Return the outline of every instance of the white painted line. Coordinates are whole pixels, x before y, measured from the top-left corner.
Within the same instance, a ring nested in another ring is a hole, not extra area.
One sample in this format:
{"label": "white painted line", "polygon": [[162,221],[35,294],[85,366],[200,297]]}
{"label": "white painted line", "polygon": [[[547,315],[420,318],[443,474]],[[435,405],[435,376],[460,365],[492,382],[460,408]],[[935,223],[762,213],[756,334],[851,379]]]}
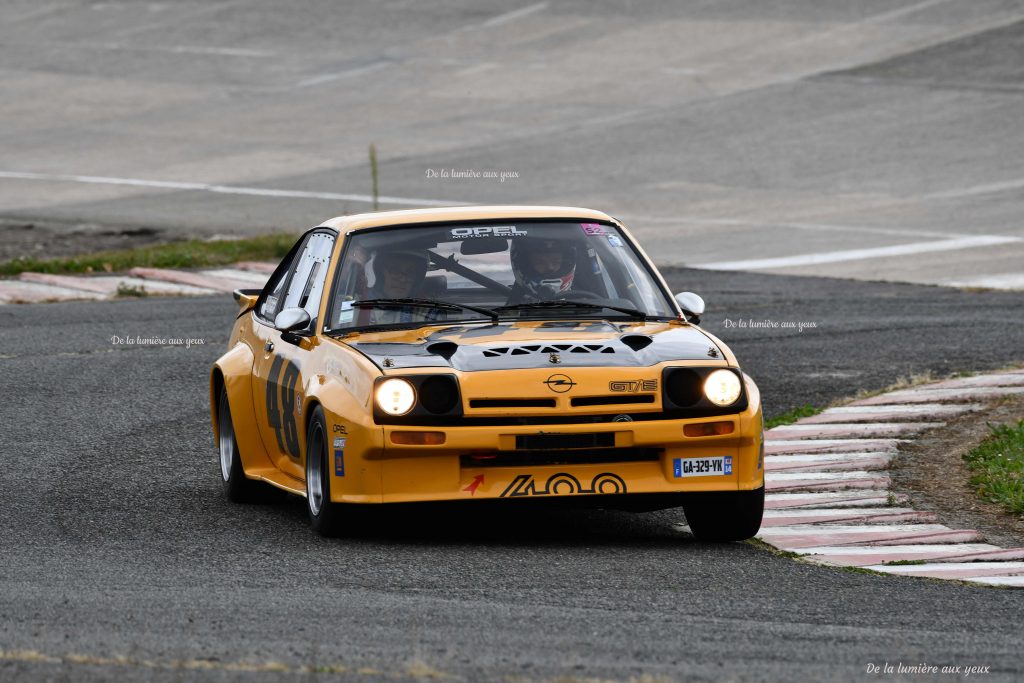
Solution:
{"label": "white painted line", "polygon": [[104,299],[105,295],[96,292],[17,280],[0,280],[0,302],[7,303],[41,303],[51,301],[61,301],[81,299]]}
{"label": "white painted line", "polygon": [[201,274],[216,277],[248,281],[250,281],[261,288],[265,285],[269,277],[268,275],[261,273],[246,270],[228,269],[215,269],[200,271]]}
{"label": "white painted line", "polygon": [[[808,507],[834,508],[839,507],[871,507],[888,504],[889,492],[885,490],[879,490],[861,489],[856,491],[823,491],[808,493],[770,492],[765,495],[766,509],[788,509]],[[907,502],[905,497],[898,494],[895,496],[899,502]]]}
{"label": "white painted line", "polygon": [[945,426],[943,422],[886,423],[830,423],[826,425],[808,424],[795,424],[783,425],[770,429],[765,433],[792,431],[796,432],[819,433],[843,429],[860,431],[905,429],[906,430],[919,430],[930,429]]}
{"label": "white painted line", "polygon": [[952,0],[923,0],[922,2],[867,17],[857,24],[881,23],[913,14],[922,10],[930,7],[949,3]]}
{"label": "white painted line", "polygon": [[960,387],[965,388],[998,387],[1015,386],[1024,385],[1024,374],[1018,373],[1006,373],[1002,374],[996,374],[957,378],[941,381],[935,386],[939,388],[951,388]]}
{"label": "white painted line", "polygon": [[[276,56],[274,52],[240,48],[223,48],[196,46],[184,46],[180,45],[166,48],[167,51],[174,53],[228,56],[267,58]],[[159,50],[163,49],[158,47],[150,47],[146,49]]]}
{"label": "white painted line", "polygon": [[[374,200],[371,195],[324,192],[316,192],[236,186],[213,185],[202,183],[96,176],[35,173],[27,172],[0,171],[0,178],[32,180],[51,182],[71,182],[93,184],[118,185],[176,190],[214,192],[212,193],[274,197],[365,202],[372,204]],[[388,196],[379,196],[378,201],[383,204],[418,206],[466,206],[471,204],[452,201]]]}
{"label": "white painted line", "polygon": [[833,508],[825,508],[773,509],[765,510],[763,514],[764,518],[811,517],[819,516],[823,514],[834,515],[869,517],[895,515],[915,514],[921,512],[911,508],[889,507],[870,507],[868,508],[857,508],[844,510]]}
{"label": "white painted line", "polygon": [[1020,273],[1010,273],[1008,274],[994,275],[984,276],[967,280],[950,280],[944,281],[940,284],[953,287],[967,287],[1001,289],[1024,289],[1024,274]]}
{"label": "white painted line", "polygon": [[791,461],[796,462],[800,461],[860,459],[866,458],[889,457],[895,455],[895,451],[866,451],[862,452],[818,453],[804,453],[782,454],[766,455],[767,458],[774,462],[787,462]]}
{"label": "white painted line", "polygon": [[829,481],[871,479],[876,479],[882,476],[878,472],[858,471],[853,471],[849,472],[777,472],[766,475],[766,478],[774,482],[822,480]]}
{"label": "white painted line", "polygon": [[994,235],[981,235],[981,236],[922,242],[883,247],[826,252],[774,258],[695,264],[691,267],[715,270],[749,270],[770,269],[814,265],[847,261],[898,256],[990,246],[1022,242],[1023,238]]}
{"label": "white painted line", "polygon": [[60,42],[59,46],[92,50],[148,52],[225,56],[252,58],[268,58],[275,57],[276,53],[271,51],[240,48],[217,47],[182,45],[163,46],[157,45],[130,45],[119,43]]}
{"label": "white painted line", "polygon": [[827,425],[845,423],[883,423],[887,420],[894,422],[905,422],[916,419],[925,420],[947,419],[965,413],[982,409],[981,404],[906,404],[898,406],[901,410],[894,406],[878,406],[879,410],[873,410],[874,406],[856,406],[828,409],[816,415],[800,419],[797,424],[804,425]]}
{"label": "white painted line", "polygon": [[912,573],[921,571],[944,570],[956,570],[961,571],[970,570],[1005,569],[1008,573],[1013,570],[1018,570],[1024,574],[1024,562],[1018,561],[1008,561],[1000,562],[973,562],[969,563],[941,562],[912,565],[872,565],[865,568],[888,573]]}
{"label": "white painted line", "polygon": [[947,552],[951,554],[970,554],[997,551],[1002,549],[991,544],[966,543],[953,544],[892,545],[888,546],[823,546],[795,548],[791,551],[803,555],[902,555],[913,553]]}
{"label": "white painted line", "polygon": [[876,234],[918,237],[933,237],[947,239],[957,237],[970,237],[970,234],[948,232],[878,227],[873,226],[796,222],[764,222],[745,219],[721,218],[709,218],[690,216],[649,216],[625,213],[619,214],[620,218],[632,224],[649,223],[664,223],[677,226],[685,224],[756,228],[758,229],[773,228],[794,229],[824,232],[837,232],[845,234]]}
{"label": "white painted line", "polygon": [[797,524],[786,526],[770,527],[759,531],[758,536],[793,535],[797,534],[816,535],[848,535],[879,532],[908,532],[917,535],[950,532],[955,530],[940,524],[878,524],[856,525],[835,525]]}
{"label": "white painted line", "polygon": [[977,185],[969,187],[930,193],[921,196],[920,199],[949,199],[974,196],[1016,190],[1024,188],[1024,178]]}
{"label": "white painted line", "polygon": [[131,277],[127,276],[100,276],[91,279],[106,283],[116,292],[118,285],[122,284],[128,287],[134,287],[143,288],[149,294],[187,296],[195,296],[217,294],[215,290],[191,286],[186,284],[170,283],[156,280]]}
{"label": "white painted line", "polygon": [[793,454],[807,452],[828,452],[829,448],[836,449],[830,452],[849,452],[853,450],[860,452],[866,452],[879,449],[890,450],[896,450],[899,444],[908,441],[907,439],[884,438],[870,439],[851,438],[847,439],[776,439],[766,438],[765,443],[766,449],[771,449],[768,454]]}
{"label": "white painted line", "polygon": [[382,60],[356,67],[339,72],[319,75],[308,78],[296,84],[295,88],[301,88],[324,84],[325,83],[357,76],[372,72],[396,63],[392,60]]}
{"label": "white painted line", "polygon": [[901,413],[910,415],[919,414],[946,413],[954,413],[974,411],[984,408],[984,404],[936,404],[930,405],[908,404],[895,404],[893,405],[849,406],[830,408],[823,411],[820,415],[891,413]]}
{"label": "white painted line", "polygon": [[537,12],[542,11],[547,8],[548,3],[541,2],[502,14],[491,18],[476,26],[466,28],[490,28],[511,22]]}
{"label": "white painted line", "polygon": [[971,583],[975,583],[998,586],[1024,587],[1024,576],[997,576],[995,577],[981,577],[966,579],[962,579]]}
{"label": "white painted line", "polygon": [[831,472],[856,469],[863,471],[867,469],[876,470],[888,469],[895,455],[891,453],[817,453],[804,456],[771,456],[765,458],[765,471],[769,479],[776,474],[784,472],[815,471]]}
{"label": "white painted line", "polygon": [[894,401],[898,400],[908,404],[922,404],[935,403],[947,401],[987,399],[1024,392],[1024,387],[980,386],[948,389],[940,388],[929,389],[923,388],[917,389],[899,390],[881,396],[858,400],[855,405],[872,406],[885,401]]}
{"label": "white painted line", "polygon": [[221,3],[200,3],[198,7],[190,11],[172,12],[164,13],[161,18],[153,22],[131,26],[116,31],[113,35],[120,36],[134,35],[158,29],[166,31],[167,24],[182,24],[208,14],[218,12],[229,7],[243,3],[246,0],[229,0]]}

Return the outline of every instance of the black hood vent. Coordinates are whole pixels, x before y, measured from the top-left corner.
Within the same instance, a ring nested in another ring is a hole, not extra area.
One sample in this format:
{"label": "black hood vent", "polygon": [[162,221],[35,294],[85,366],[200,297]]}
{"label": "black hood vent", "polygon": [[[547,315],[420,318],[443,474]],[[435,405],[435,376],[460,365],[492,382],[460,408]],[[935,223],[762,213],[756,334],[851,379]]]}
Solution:
{"label": "black hood vent", "polygon": [[440,356],[446,360],[450,360],[458,350],[458,344],[448,341],[430,343],[426,348],[426,351],[432,354]]}
{"label": "black hood vent", "polygon": [[517,356],[535,354],[568,353],[577,353],[588,354],[595,353],[612,354],[616,352],[613,347],[601,344],[546,344],[542,345],[532,345],[501,347],[495,347],[483,350],[483,357]]}
{"label": "black hood vent", "polygon": [[630,348],[635,352],[638,352],[650,345],[653,341],[652,337],[645,335],[626,335],[620,338],[621,342]]}

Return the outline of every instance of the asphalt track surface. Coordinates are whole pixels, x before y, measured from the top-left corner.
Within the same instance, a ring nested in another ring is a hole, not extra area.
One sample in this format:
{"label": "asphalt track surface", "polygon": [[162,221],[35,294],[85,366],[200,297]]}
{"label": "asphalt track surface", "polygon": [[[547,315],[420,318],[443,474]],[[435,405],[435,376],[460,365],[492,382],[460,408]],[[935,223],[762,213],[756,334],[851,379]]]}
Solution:
{"label": "asphalt track surface", "polygon": [[[1020,48],[1024,34],[1024,3],[1004,0],[725,0],[713,2],[375,2],[343,7],[325,0],[145,3],[11,0],[0,5],[0,175],[0,238],[8,248],[25,222],[52,224],[39,239],[16,238],[42,255],[65,232],[117,243],[123,230],[154,239],[304,229],[329,216],[368,209],[367,144],[378,145],[384,208],[406,208],[410,200],[589,205],[621,217],[662,265],[761,261],[762,271],[852,278],[1009,285],[1022,282],[1024,185]],[[747,544],[699,545],[678,528],[682,514],[579,511],[430,512],[379,521],[353,539],[323,540],[309,532],[301,503],[236,507],[222,497],[207,411],[206,371],[226,342],[234,305],[225,297],[0,307],[0,445],[4,458],[0,536],[0,680],[301,679],[306,666],[353,680],[411,680],[441,673],[464,680],[703,679],[864,680],[869,662],[992,667],[986,681],[1024,676],[1023,592],[804,566]],[[886,386],[901,375],[993,369],[1024,358],[1021,295],[887,284],[686,270],[668,273],[674,287],[700,292],[708,301],[707,327],[729,342],[761,387],[769,415]],[[515,171],[506,182],[428,177],[428,169]],[[201,346],[116,346],[113,335],[205,340]],[[800,332],[782,323],[815,323]]]}
{"label": "asphalt track surface", "polygon": [[[0,525],[0,680],[98,680],[414,680],[442,674],[466,681],[645,680],[864,680],[869,662],[991,667],[979,680],[1019,680],[1024,674],[1020,628],[1024,592],[807,566],[747,544],[701,545],[679,528],[683,514],[506,508],[494,511],[432,509],[374,520],[352,538],[325,540],[309,531],[301,502],[239,507],[224,500],[208,418],[206,372],[223,349],[235,308],[228,296],[0,307],[0,374],[3,378],[3,521]],[[699,290],[710,302],[705,325],[728,340],[763,389],[769,415],[803,403],[818,404],[888,384],[895,374],[984,370],[998,367],[1024,348],[1024,303],[1016,295],[913,286],[681,270],[666,272],[673,288]],[[815,322],[811,330],[726,330],[725,319]],[[205,340],[199,346],[115,345],[113,336]]]}

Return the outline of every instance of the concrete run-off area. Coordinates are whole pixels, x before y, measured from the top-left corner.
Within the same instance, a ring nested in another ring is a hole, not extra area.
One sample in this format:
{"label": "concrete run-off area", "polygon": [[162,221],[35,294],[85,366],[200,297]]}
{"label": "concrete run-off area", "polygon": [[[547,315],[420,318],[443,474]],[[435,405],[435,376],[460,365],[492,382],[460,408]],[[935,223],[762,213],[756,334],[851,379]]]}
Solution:
{"label": "concrete run-off area", "polygon": [[22,273],[17,279],[0,280],[0,304],[52,302],[85,299],[99,300],[128,295],[160,295],[193,296],[230,292],[236,289],[262,288],[276,264],[260,262],[240,262],[228,268],[193,271],[152,268],[133,268],[128,273],[119,275],[59,275],[31,272]]}

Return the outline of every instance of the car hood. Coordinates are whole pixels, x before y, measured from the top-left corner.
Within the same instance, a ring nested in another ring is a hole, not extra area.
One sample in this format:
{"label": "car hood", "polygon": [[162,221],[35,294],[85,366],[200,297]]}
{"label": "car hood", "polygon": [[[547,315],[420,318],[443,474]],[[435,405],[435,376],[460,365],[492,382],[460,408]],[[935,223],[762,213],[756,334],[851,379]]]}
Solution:
{"label": "car hood", "polygon": [[403,368],[440,367],[468,371],[533,368],[561,365],[578,367],[595,366],[642,367],[675,360],[703,360],[720,363],[725,356],[714,340],[695,327],[664,322],[616,323],[598,321],[523,321],[492,324],[456,325],[364,333],[357,339],[345,339],[341,341],[363,354],[385,372]]}

